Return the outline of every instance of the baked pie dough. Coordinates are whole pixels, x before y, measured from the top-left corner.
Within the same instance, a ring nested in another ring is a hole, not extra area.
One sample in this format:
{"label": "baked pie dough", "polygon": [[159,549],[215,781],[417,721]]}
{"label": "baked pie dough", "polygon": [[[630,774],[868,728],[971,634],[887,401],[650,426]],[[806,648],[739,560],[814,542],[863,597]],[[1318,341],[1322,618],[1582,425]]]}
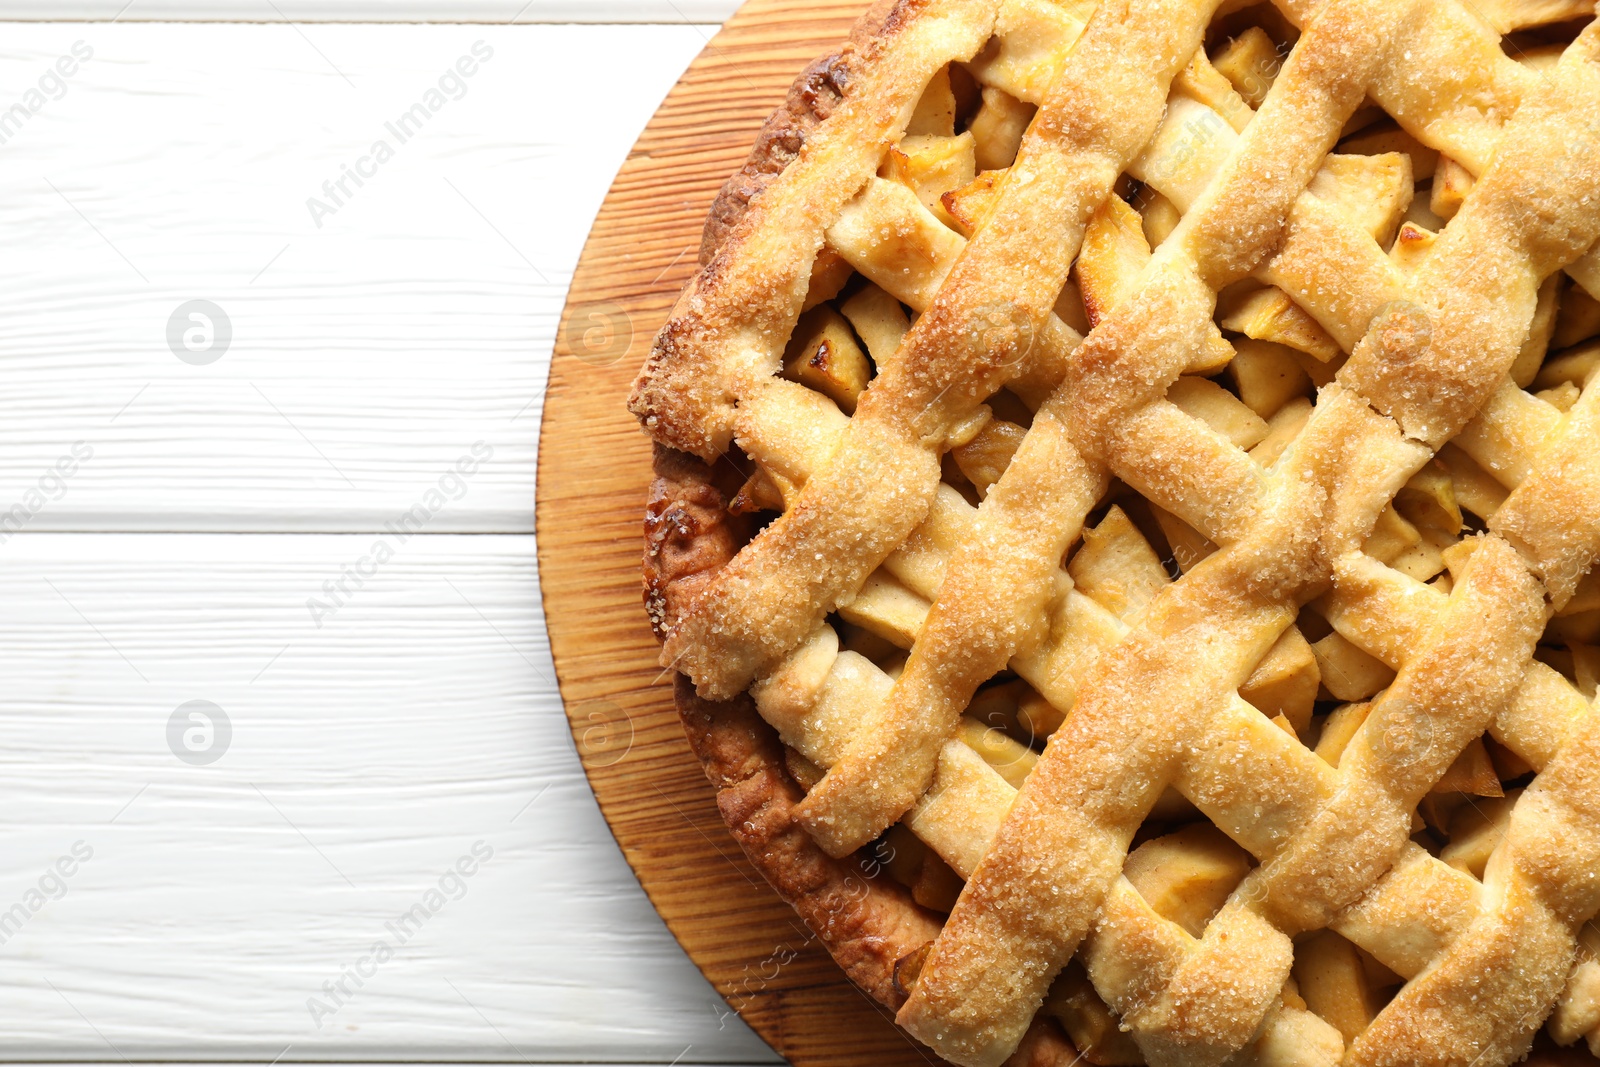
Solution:
{"label": "baked pie dough", "polygon": [[646,520],[645,597],[688,733],[734,836],[860,985],[916,1039],[955,1064],[1504,1064],[1552,1042],[1600,1052],[1600,576],[1600,31],[1588,0],[935,0],[884,0],[865,13],[846,48],[804,72],[711,213],[698,273],[659,335],[630,402],[658,449]]}

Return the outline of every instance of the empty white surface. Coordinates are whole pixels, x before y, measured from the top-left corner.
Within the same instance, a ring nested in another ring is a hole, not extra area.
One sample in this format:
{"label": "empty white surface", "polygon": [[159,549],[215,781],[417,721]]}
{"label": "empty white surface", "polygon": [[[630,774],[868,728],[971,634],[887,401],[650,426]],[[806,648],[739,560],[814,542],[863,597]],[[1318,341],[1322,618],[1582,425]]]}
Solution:
{"label": "empty white surface", "polygon": [[[0,944],[0,1054],[9,1059],[510,1060],[545,1062],[771,1062],[773,1058],[696,973],[638,890],[596,809],[564,726],[543,632],[531,531],[538,413],[560,301],[592,216],[634,136],[710,31],[705,27],[10,24],[0,55],[0,107],[9,106],[80,39],[95,55],[0,150],[0,284],[7,312],[0,324],[0,514],[22,503],[25,531],[0,540],[0,730],[0,916],[20,902],[27,919]],[[320,230],[304,204],[481,39],[495,54]],[[479,840],[494,856],[341,1006],[322,988],[349,968]],[[166,321],[180,301],[212,299],[233,321],[232,347],[208,367],[181,362],[166,345]],[[222,707],[234,736],[215,764],[192,767],[169,750],[168,717],[192,699]],[[413,538],[381,534],[385,523],[421,501],[476,443],[482,462]],[[374,549],[380,535],[394,553],[317,624],[308,602]],[[77,841],[94,852],[35,913],[27,895]],[[80,461],[62,486],[46,472],[78,442]],[[309,997],[339,1010],[315,1025]]]}
{"label": "empty white surface", "polygon": [[521,23],[640,23],[719,22],[730,16],[742,0],[0,0],[0,19],[64,20],[69,19],[135,21],[145,20],[258,21],[411,21]]}
{"label": "empty white surface", "polygon": [[[8,310],[0,325],[7,388],[0,390],[0,512],[79,439],[96,453],[30,529],[369,529],[405,509],[476,440],[494,445],[497,457],[430,529],[532,532],[535,433],[545,364],[569,274],[608,182],[661,97],[703,42],[707,27],[149,25],[16,25],[0,58],[0,106],[19,95],[78,41],[95,55],[0,151],[0,278]],[[232,347],[209,367],[182,363],[168,350],[167,321],[182,302],[213,300],[233,323]],[[405,144],[389,129],[478,43],[494,56]],[[338,205],[323,187],[358,164],[377,173]],[[380,140],[395,153],[386,164],[364,163]],[[311,199],[335,210],[313,219]]]}

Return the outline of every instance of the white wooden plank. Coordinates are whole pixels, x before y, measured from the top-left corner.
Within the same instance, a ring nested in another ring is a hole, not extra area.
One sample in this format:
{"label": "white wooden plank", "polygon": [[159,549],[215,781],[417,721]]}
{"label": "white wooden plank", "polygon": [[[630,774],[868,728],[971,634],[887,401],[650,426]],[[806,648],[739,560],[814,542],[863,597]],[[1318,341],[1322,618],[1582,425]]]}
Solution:
{"label": "white wooden plank", "polygon": [[[702,45],[705,26],[150,25],[12,24],[0,62],[0,116],[42,78],[55,91],[57,57],[93,53],[0,147],[0,306],[0,517],[24,506],[7,530],[188,529],[374,530],[417,503],[477,441],[495,450],[464,491],[430,519],[429,531],[531,530],[538,412],[557,316],[578,252],[611,177],[662,96]],[[168,349],[168,318],[193,299],[214,301],[232,322],[232,342],[217,362],[192,366]],[[79,442],[93,453],[61,487],[49,472]],[[416,104],[430,117],[403,143],[394,124]],[[375,172],[361,187],[324,188],[355,166]],[[381,140],[394,156],[379,165],[374,146]]]}
{"label": "white wooden plank", "polygon": [[[773,1062],[672,944],[618,856],[570,750],[542,642],[530,538],[415,538],[317,629],[304,602],[370,550],[373,537],[70,536],[48,529],[375,529],[420,501],[478,441],[494,448],[427,530],[529,530],[538,406],[556,310],[589,220],[626,148],[707,28],[15,25],[11,26],[0,66],[19,97],[80,40],[95,53],[3,145],[0,207],[13,239],[0,253],[7,319],[0,327],[0,517],[24,503],[23,535],[0,526],[0,662],[7,666],[0,920],[79,839],[95,851],[54,899],[5,936],[0,1043],[8,1057],[448,1058],[666,1062]],[[497,849],[492,863],[319,1029],[306,1004],[478,839]],[[304,204],[480,39],[496,51],[465,88],[319,229]],[[181,362],[166,348],[165,322],[176,304],[202,296],[228,308],[236,334],[227,355],[207,367]],[[182,763],[165,746],[172,710],[197,698],[225,707],[236,733],[225,757],[205,768]]]}
{"label": "white wooden plank", "polygon": [[[0,552],[1,771],[0,775],[0,1048],[16,1059],[228,1058],[709,1062],[774,1062],[771,1053],[732,1016],[667,934],[619,856],[580,771],[551,682],[530,536],[417,537],[405,542],[322,626],[313,625],[305,601],[373,548],[369,535],[21,535]],[[307,1003],[395,932],[387,925],[420,901],[478,841],[494,855],[318,1028]],[[190,765],[169,749],[168,718],[192,700],[213,701],[231,722],[231,743],[213,764]],[[29,894],[78,841],[93,856],[44,888],[53,898],[30,911]]]}
{"label": "white wooden plank", "polygon": [[23,0],[0,1],[0,20],[232,21],[385,22],[596,23],[641,23],[722,22],[736,10],[741,0],[274,0]]}

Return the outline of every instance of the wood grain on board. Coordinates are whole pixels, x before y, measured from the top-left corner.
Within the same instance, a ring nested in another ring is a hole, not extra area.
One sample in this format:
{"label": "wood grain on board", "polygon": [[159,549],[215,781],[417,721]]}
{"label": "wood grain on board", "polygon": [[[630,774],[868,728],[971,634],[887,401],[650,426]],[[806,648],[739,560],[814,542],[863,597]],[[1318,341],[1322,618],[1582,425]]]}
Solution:
{"label": "wood grain on board", "polygon": [[[749,0],[709,44],[655,114],[609,191],[578,265],[557,337],[540,439],[536,523],[542,589],[553,658],[574,739],[605,818],[649,897],[687,953],[745,1021],[796,1067],[943,1062],[894,1027],[891,1016],[854,987],[796,917],[745,861],[714,807],[712,792],[685,740],[642,608],[639,572],[642,512],[650,474],[651,446],[624,405],[629,387],[682,285],[693,274],[704,216],[722,181],[742,163],[760,125],[806,62],[836,47],[865,3]],[[1576,1067],[1596,1062],[1581,1047],[1559,1049],[1541,1035],[1528,1062],[1543,1067]]]}
{"label": "wood grain on board", "polygon": [[934,1058],[895,1028],[888,1013],[855,989],[794,914],[746,863],[715,810],[712,791],[685,741],[642,607],[639,574],[643,508],[650,475],[650,444],[624,406],[628,388],[680,288],[693,272],[705,214],[723,180],[740,166],[762,122],[806,63],[842,43],[861,1],[750,0],[706,47],[657,112],[618,175],[602,207],[578,267],[556,342],[539,451],[537,533],[544,600],[556,668],[578,749],[609,825],[653,903],[690,956],[746,1022],[796,1065],[929,1063]]}

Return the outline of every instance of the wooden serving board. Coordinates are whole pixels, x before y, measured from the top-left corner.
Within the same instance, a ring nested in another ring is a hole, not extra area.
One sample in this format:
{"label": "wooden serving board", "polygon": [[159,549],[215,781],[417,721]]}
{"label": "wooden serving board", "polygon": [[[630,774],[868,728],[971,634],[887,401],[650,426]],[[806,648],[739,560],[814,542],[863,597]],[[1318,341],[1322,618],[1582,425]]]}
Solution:
{"label": "wooden serving board", "polygon": [[[677,940],[738,1015],[796,1067],[895,1067],[943,1063],[895,1027],[890,1013],[849,983],[825,949],[744,859],[715,808],[712,790],[687,744],[641,603],[642,512],[651,475],[651,445],[624,406],[629,388],[684,282],[695,272],[703,220],[723,181],[743,163],[759,128],[807,62],[838,47],[868,0],[748,0],[706,47],[665,99],[631,152],[602,205],[576,270],[556,340],[540,438],[536,514],[540,582],[558,681],[576,746],[605,818],[638,879]],[[1541,1035],[1528,1065],[1577,1067],[1597,1062],[1580,1048],[1559,1049]]]}
{"label": "wooden serving board", "polygon": [[890,1015],[851,984],[793,912],[746,862],[715,809],[712,790],[685,740],[641,600],[642,516],[650,473],[651,446],[624,405],[629,388],[679,290],[695,269],[703,220],[724,179],[742,165],[759,128],[807,62],[839,46],[865,1],[749,0],[711,41],[667,97],[632,150],[604,201],[577,267],[555,345],[540,440],[536,518],[541,584],[554,660],[574,739],[602,811],[634,872],[676,938],[737,1014],[796,1066],[928,1064],[937,1060],[894,1027]]}

